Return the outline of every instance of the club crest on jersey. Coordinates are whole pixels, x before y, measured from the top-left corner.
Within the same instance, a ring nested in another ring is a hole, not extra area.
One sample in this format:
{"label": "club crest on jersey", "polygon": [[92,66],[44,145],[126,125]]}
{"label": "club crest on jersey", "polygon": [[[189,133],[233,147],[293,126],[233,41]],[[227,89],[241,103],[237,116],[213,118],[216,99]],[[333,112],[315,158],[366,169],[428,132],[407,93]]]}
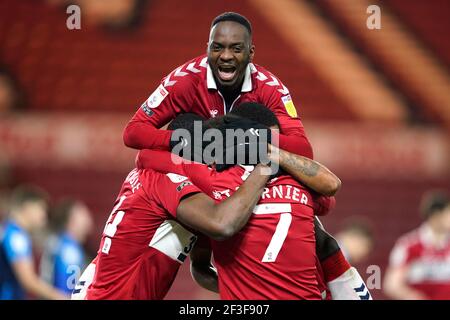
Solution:
{"label": "club crest on jersey", "polygon": [[154,108],[158,107],[165,98],[166,97],[168,96],[169,92],[165,89],[163,85],[161,84],[150,96],[147,100],[146,103],[149,108]]}
{"label": "club crest on jersey", "polygon": [[211,111],[210,109],[210,114],[212,118],[215,118],[217,116],[218,112],[218,110],[216,109],[212,109]]}
{"label": "club crest on jersey", "polygon": [[216,190],[213,191],[213,197],[217,200],[222,200],[223,198],[223,196],[228,197],[230,197],[231,196],[230,191],[230,189],[227,189],[222,191]]}
{"label": "club crest on jersey", "polygon": [[297,112],[290,95],[286,95],[281,98],[285,107],[286,110],[289,115],[290,116],[294,118],[297,117]]}
{"label": "club crest on jersey", "polygon": [[147,102],[144,102],[141,106],[141,108],[147,116],[151,117],[154,113],[147,105]]}

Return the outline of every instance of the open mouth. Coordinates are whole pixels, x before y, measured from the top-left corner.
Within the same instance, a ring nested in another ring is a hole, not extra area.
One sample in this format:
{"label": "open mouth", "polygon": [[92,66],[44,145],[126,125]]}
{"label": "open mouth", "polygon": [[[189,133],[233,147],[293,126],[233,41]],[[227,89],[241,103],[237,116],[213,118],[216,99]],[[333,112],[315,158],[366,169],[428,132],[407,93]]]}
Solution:
{"label": "open mouth", "polygon": [[236,67],[232,66],[227,66],[223,65],[218,67],[218,72],[219,78],[223,81],[229,81],[233,79],[235,77],[236,73]]}

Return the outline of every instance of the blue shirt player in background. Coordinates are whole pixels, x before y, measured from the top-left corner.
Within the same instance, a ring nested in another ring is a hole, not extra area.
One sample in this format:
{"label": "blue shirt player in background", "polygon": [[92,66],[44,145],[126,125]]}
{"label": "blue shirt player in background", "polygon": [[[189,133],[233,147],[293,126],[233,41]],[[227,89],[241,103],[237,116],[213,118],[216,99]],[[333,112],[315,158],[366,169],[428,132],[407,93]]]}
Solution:
{"label": "blue shirt player in background", "polygon": [[82,246],[93,229],[94,223],[90,212],[86,205],[82,202],[70,199],[66,199],[56,205],[50,216],[50,224],[54,233],[47,242],[41,262],[41,276],[47,282],[62,291],[67,295],[71,294],[85,266],[85,254]]}
{"label": "blue shirt player in background", "polygon": [[29,234],[45,227],[47,220],[47,197],[45,193],[38,188],[26,186],[22,186],[13,191],[10,201],[9,215],[4,223],[0,227],[0,299],[4,300],[7,299],[26,299],[28,294],[39,298],[48,299],[62,299],[66,298],[63,294],[40,279],[34,268],[34,262],[32,252],[32,242]]}

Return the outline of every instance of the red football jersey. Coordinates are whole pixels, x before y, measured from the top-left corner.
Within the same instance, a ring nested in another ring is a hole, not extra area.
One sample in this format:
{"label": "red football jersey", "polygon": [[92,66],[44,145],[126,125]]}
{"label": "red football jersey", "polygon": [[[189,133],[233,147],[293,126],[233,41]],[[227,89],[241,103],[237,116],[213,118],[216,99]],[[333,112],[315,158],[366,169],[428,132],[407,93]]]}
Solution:
{"label": "red football jersey", "polygon": [[134,169],[130,173],[123,184],[103,233],[97,257],[91,267],[95,269],[92,282],[87,291],[86,299],[162,299],[168,291],[176,275],[179,268],[191,250],[196,240],[196,236],[175,221],[177,206],[182,198],[190,193],[201,192],[185,177],[174,174],[163,174],[150,170],[142,170]]}
{"label": "red football jersey", "polygon": [[[222,299],[242,299],[246,300],[265,299],[322,299],[318,286],[317,277],[313,213],[313,202],[309,191],[289,176],[281,176],[270,181],[265,189],[246,226],[237,234],[231,238],[224,241],[212,241],[214,260],[218,270],[220,295]],[[222,173],[217,173],[213,184],[214,188],[212,195],[218,198],[231,196],[250,172],[241,167],[234,167]]]}
{"label": "red football jersey", "polygon": [[439,246],[434,245],[431,240],[432,236],[431,231],[425,223],[419,228],[410,232],[399,239],[396,244],[391,253],[389,265],[396,267],[403,266],[407,267],[407,281],[409,285],[425,294],[428,299],[437,300],[446,300],[450,299],[450,238],[448,238]]}
{"label": "red football jersey", "polygon": [[[192,112],[207,118],[223,115],[227,112],[224,98],[218,90],[211,70],[208,65],[206,55],[202,55],[178,67],[163,79],[159,86],[141,106],[130,121],[124,133],[124,138],[127,145],[140,149],[169,148],[170,132],[156,129],[161,127],[181,113]],[[244,102],[258,102],[270,108],[275,114],[280,122],[281,132],[279,139],[279,144],[282,149],[312,158],[312,150],[303,126],[299,118],[288,89],[272,74],[261,66],[251,63],[247,67],[241,93],[232,104],[230,110],[235,106]]]}
{"label": "red football jersey", "polygon": [[[283,175],[271,180],[265,188],[260,200],[247,224],[238,234],[224,241],[212,241],[214,259],[218,270],[220,295],[222,299],[321,299],[318,281],[319,276],[316,265],[313,200],[308,190],[288,175]],[[248,176],[253,168],[236,166],[220,173],[201,164],[184,162],[177,157],[174,158],[179,165],[174,165],[169,153],[151,151],[154,161],[145,164],[164,171],[182,170],[198,188],[217,201],[221,201],[232,195]],[[146,159],[140,158],[137,165],[142,166]]]}

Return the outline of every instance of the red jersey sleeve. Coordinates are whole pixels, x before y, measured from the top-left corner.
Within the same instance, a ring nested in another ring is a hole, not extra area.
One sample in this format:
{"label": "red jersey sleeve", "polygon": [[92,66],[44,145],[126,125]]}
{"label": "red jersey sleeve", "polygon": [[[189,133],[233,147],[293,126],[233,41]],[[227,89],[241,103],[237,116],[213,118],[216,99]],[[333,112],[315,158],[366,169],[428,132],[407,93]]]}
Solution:
{"label": "red jersey sleeve", "polygon": [[182,199],[189,194],[198,193],[202,191],[194,185],[187,177],[171,173],[165,174],[160,173],[156,173],[158,176],[155,181],[154,196],[158,203],[169,212],[172,216],[176,218],[177,207]]}
{"label": "red jersey sleeve", "polygon": [[168,151],[154,150],[147,149],[143,149],[138,152],[136,159],[136,167],[139,169],[151,169],[157,171],[161,173],[173,173],[177,174],[184,175],[183,165],[179,165],[184,161],[184,159]]}
{"label": "red jersey sleeve", "polygon": [[314,214],[317,216],[324,216],[334,209],[336,202],[335,197],[331,197],[315,194],[313,194],[313,206]]}
{"label": "red jersey sleeve", "polygon": [[207,165],[187,160],[180,157],[167,151],[153,150],[146,149],[139,151],[136,160],[136,164],[139,169],[151,169],[163,173],[173,173],[186,176],[201,190],[208,195],[212,195],[213,185],[213,172]]}
{"label": "red jersey sleeve", "polygon": [[189,112],[194,100],[195,80],[191,74],[181,71],[181,67],[170,73],[167,77],[163,78],[160,84],[156,89],[142,105],[134,115],[125,128],[123,135],[123,139],[126,146],[138,149],[159,149],[168,150],[171,135],[171,131],[158,129],[166,124],[180,113]]}
{"label": "red jersey sleeve", "polygon": [[301,121],[288,90],[281,82],[281,81],[272,75],[270,75],[273,81],[262,83],[261,98],[261,102],[273,111],[279,120],[281,129],[279,136],[279,147],[284,150],[313,159],[313,152],[312,147],[306,135],[304,127]]}

